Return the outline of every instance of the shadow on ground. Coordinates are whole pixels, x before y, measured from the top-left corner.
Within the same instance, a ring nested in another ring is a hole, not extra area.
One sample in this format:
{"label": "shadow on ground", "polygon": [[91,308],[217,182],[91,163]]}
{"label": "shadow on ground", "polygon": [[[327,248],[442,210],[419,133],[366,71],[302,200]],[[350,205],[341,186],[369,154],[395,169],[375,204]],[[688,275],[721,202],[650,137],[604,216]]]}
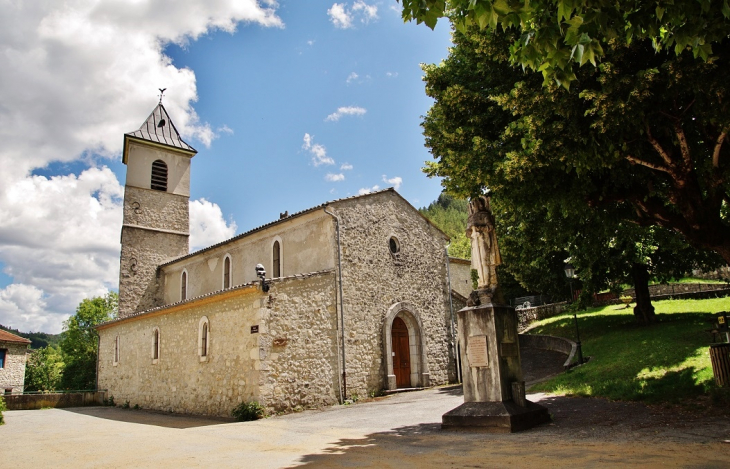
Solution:
{"label": "shadow on ground", "polygon": [[175,428],[182,429],[224,424],[235,422],[234,419],[219,418],[160,412],[142,409],[138,410],[130,409],[124,409],[117,407],[82,407],[80,408],[73,408],[59,409],[66,411],[87,416],[117,421],[137,424],[158,426],[168,428]]}
{"label": "shadow on ground", "polygon": [[[514,463],[519,466],[529,463],[566,465],[570,461],[580,465],[600,462],[619,465],[629,462],[638,465],[637,459],[654,464],[672,460],[671,449],[668,445],[720,443],[730,438],[730,421],[722,417],[709,418],[705,415],[686,413],[673,408],[649,406],[633,402],[612,402],[605,399],[534,395],[529,397],[547,407],[554,422],[527,431],[513,434],[494,434],[477,431],[442,431],[439,422],[423,423],[418,425],[398,427],[388,431],[373,433],[359,439],[342,439],[333,443],[321,453],[302,456],[297,466],[320,467],[500,467]],[[461,389],[444,388],[438,392],[451,394]],[[648,455],[638,456],[648,448]],[[629,446],[637,454],[631,456]]]}

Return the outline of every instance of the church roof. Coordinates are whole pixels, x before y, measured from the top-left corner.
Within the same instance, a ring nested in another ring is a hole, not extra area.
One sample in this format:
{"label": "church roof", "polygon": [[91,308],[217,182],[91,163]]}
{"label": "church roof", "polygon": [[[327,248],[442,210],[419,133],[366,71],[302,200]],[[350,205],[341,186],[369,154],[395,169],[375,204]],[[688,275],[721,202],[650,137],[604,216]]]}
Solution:
{"label": "church roof", "polygon": [[[163,105],[159,103],[138,130],[131,132],[125,134],[125,141],[128,137],[156,143],[175,148],[188,152],[197,153],[195,149],[184,141],[177,130]],[[126,144],[125,146],[124,162],[126,163]]]}
{"label": "church roof", "polygon": [[189,258],[194,257],[202,253],[235,241],[289,220],[327,207],[334,204],[347,200],[369,197],[378,194],[390,192],[396,195],[417,212],[426,222],[432,226],[447,239],[451,239],[445,233],[423,215],[395,190],[391,187],[365,194],[342,198],[326,202],[316,206],[291,214],[287,216],[252,229],[234,237],[180,257],[174,259],[160,265],[159,267],[164,267]]}
{"label": "church roof", "polygon": [[25,344],[30,344],[31,342],[30,340],[0,329],[0,342],[9,342]]}

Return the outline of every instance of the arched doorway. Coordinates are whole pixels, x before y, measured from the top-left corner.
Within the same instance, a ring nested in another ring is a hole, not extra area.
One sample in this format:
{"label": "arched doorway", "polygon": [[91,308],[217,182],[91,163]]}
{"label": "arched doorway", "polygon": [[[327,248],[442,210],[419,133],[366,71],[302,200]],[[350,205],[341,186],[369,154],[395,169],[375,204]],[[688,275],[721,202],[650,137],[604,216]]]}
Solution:
{"label": "arched doorway", "polygon": [[430,378],[425,347],[424,329],[419,315],[416,309],[412,304],[405,302],[393,304],[389,309],[383,324],[383,342],[385,381],[385,387],[389,390],[408,387],[426,387],[430,385]]}
{"label": "arched doorway", "polygon": [[400,317],[396,317],[393,321],[391,333],[392,341],[392,353],[393,369],[396,380],[396,386],[399,388],[406,388],[411,386],[410,348],[409,343],[409,334],[408,329],[405,323]]}

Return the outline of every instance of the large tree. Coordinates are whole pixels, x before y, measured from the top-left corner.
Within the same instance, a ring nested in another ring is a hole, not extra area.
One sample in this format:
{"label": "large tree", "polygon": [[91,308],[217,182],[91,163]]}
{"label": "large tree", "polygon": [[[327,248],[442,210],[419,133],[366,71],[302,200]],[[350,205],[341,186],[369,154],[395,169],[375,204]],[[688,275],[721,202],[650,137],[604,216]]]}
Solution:
{"label": "large tree", "polygon": [[78,306],[75,314],[65,321],[60,344],[60,348],[63,353],[65,365],[61,379],[61,387],[65,389],[81,390],[96,389],[96,368],[98,348],[98,334],[94,328],[98,324],[115,318],[118,310],[118,294],[112,292],[103,297],[97,297],[90,299],[84,299]]}
{"label": "large tree", "polygon": [[444,177],[444,185],[453,194],[469,197],[488,188],[520,207],[549,200],[568,212],[584,210],[585,204],[618,215],[624,220],[645,226],[658,225],[681,233],[694,246],[715,251],[730,263],[730,225],[728,221],[730,151],[724,141],[730,126],[729,92],[730,41],[721,42],[711,63],[693,59],[692,53],[669,54],[656,52],[650,41],[609,41],[602,64],[595,68],[584,67],[576,71],[579,85],[567,90],[553,83],[543,84],[541,75],[516,69],[510,62],[509,47],[517,35],[513,32],[491,31],[471,27],[463,33],[454,31],[454,46],[444,63],[425,67],[426,93],[436,101],[423,123],[427,144],[437,160],[426,167],[428,175]]}
{"label": "large tree", "polygon": [[711,61],[716,50],[715,46],[727,38],[730,27],[730,2],[725,0],[503,0],[402,0],[402,13],[405,21],[415,20],[433,28],[441,17],[447,16],[460,31],[475,25],[483,29],[495,30],[499,27],[515,31],[509,43],[510,60],[523,67],[542,72],[546,81],[552,78],[567,88],[576,79],[575,68],[590,62],[595,66],[605,54],[605,47],[613,38],[628,43],[634,40],[649,40],[655,50],[670,50],[679,55],[686,50],[705,61]]}

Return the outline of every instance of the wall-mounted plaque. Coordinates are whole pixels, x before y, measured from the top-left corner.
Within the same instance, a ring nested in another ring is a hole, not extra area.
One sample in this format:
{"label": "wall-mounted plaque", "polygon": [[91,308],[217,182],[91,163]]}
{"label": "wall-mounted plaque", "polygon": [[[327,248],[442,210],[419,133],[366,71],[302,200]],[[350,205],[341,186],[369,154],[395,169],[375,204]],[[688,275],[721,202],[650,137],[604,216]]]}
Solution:
{"label": "wall-mounted plaque", "polygon": [[487,340],[486,335],[481,335],[479,336],[469,336],[467,342],[467,354],[469,361],[471,367],[489,367],[488,357]]}
{"label": "wall-mounted plaque", "polygon": [[252,325],[250,329],[251,334],[258,333],[259,331],[259,325]]}

